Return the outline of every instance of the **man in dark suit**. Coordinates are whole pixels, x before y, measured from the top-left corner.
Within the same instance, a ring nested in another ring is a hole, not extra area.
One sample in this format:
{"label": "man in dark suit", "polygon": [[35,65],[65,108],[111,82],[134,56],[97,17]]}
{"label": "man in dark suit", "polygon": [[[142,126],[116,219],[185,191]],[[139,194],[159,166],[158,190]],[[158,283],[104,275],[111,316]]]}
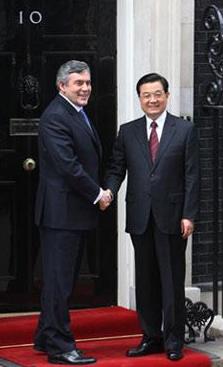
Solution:
{"label": "man in dark suit", "polygon": [[[109,164],[104,186],[111,190],[112,194],[116,195],[127,171],[126,218],[126,231],[130,233],[135,252],[136,302],[139,317],[144,334],[141,343],[135,348],[128,350],[127,355],[131,357],[160,352],[165,348],[168,358],[172,360],[177,360],[183,357],[182,350],[184,341],[185,311],[184,303],[185,299],[184,287],[185,273],[185,254],[187,238],[193,231],[195,218],[198,208],[198,187],[199,181],[198,144],[194,125],[167,112],[166,108],[169,95],[167,79],[155,73],[144,75],[137,83],[137,91],[142,109],[146,116],[122,125],[115,143],[112,158]],[[109,203],[102,203],[101,210],[105,210]]]}
{"label": "man in dark suit", "polygon": [[34,349],[48,353],[48,362],[62,364],[80,364],[95,363],[95,358],[85,356],[81,351],[76,348],[75,341],[70,328],[68,304],[68,299],[71,294],[73,285],[78,275],[84,246],[84,239],[86,232],[92,229],[97,225],[98,213],[97,202],[105,203],[109,195],[99,187],[99,176],[101,156],[101,144],[97,133],[94,127],[87,117],[82,107],[87,105],[91,92],[91,79],[89,67],[86,63],[75,60],[71,60],[61,66],[57,73],[56,84],[59,92],[41,116],[39,130],[39,159],[40,171],[39,184],[36,201],[36,224],[39,225],[42,256],[43,276],[43,287],[41,301],[41,313],[34,341]]}

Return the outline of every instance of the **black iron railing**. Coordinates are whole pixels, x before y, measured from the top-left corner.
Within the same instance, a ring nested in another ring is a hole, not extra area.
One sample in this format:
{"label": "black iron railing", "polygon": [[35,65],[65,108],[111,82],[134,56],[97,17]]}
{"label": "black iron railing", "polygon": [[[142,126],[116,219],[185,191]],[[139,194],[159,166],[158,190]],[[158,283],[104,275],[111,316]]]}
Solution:
{"label": "black iron railing", "polygon": [[213,310],[209,308],[205,303],[201,302],[197,302],[193,303],[190,298],[186,298],[185,302],[186,316],[186,320],[185,325],[186,323],[185,336],[185,343],[188,344],[196,341],[196,337],[200,337],[203,333],[204,342],[210,341],[214,341],[216,339],[209,334],[209,330],[214,319],[214,314]]}
{"label": "black iron railing", "polygon": [[223,8],[219,8],[214,5],[210,5],[205,9],[203,23],[208,35],[207,56],[209,65],[213,75],[213,80],[208,85],[206,89],[206,93],[204,97],[203,106],[207,109],[211,110],[213,129],[213,198],[214,207],[213,214],[213,283],[213,309],[215,314],[219,313],[218,304],[219,306],[219,289],[221,289],[222,298],[221,299],[221,309],[223,315],[223,283],[221,278],[220,280],[219,262],[220,248],[222,245],[222,232],[220,226],[220,219],[219,212],[222,210],[219,208],[220,196],[219,194],[220,190],[220,178],[219,135],[221,119],[221,115],[223,111]]}

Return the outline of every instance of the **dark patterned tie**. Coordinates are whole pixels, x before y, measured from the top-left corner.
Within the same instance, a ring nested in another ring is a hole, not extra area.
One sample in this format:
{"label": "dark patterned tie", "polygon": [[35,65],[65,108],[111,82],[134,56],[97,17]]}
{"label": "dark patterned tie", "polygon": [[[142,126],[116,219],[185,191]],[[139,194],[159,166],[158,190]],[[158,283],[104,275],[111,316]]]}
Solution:
{"label": "dark patterned tie", "polygon": [[157,133],[156,129],[158,125],[157,124],[155,121],[152,121],[151,125],[150,125],[152,129],[151,131],[149,143],[149,147],[151,155],[152,161],[153,163],[155,160],[156,156],[159,146],[159,142]]}

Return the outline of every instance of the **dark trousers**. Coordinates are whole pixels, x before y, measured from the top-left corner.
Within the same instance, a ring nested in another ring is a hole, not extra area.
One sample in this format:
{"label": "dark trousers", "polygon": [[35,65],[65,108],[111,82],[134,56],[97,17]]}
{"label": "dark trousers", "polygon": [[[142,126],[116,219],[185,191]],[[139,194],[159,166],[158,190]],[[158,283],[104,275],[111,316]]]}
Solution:
{"label": "dark trousers", "polygon": [[70,327],[69,309],[68,302],[74,285],[79,273],[84,246],[84,238],[85,232],[81,231],[68,231],[45,228],[40,228],[40,234],[42,257],[43,285],[41,300],[41,312],[35,338],[34,343],[45,347],[49,354],[54,354],[73,350],[75,346],[75,342]]}
{"label": "dark trousers", "polygon": [[[184,339],[185,317],[185,292],[184,288],[185,274],[185,259],[186,241],[179,235],[169,235],[161,232],[155,222],[153,217],[151,216],[146,232],[140,235],[131,235],[132,240],[135,252],[136,301],[137,309],[142,328],[144,332],[148,337],[157,338],[164,336],[164,342],[166,350],[174,348],[182,348]],[[162,330],[162,323],[163,325],[163,333]]]}

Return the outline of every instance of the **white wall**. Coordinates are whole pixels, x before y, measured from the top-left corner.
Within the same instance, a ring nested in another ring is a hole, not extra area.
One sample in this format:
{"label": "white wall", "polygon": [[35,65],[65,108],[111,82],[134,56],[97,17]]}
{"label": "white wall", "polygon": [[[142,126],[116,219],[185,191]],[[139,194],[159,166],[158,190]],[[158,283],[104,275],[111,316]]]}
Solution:
{"label": "white wall", "polygon": [[[118,107],[117,115],[118,119],[118,127],[123,122],[133,119],[135,114],[134,107],[135,100],[134,85],[134,51],[133,47],[134,41],[134,0],[122,0],[117,2],[118,9],[117,10],[117,77],[118,83],[117,87]],[[130,307],[130,288],[134,280],[133,254],[129,236],[125,232],[125,184],[124,182],[119,193],[118,206],[118,304],[126,307]]]}

